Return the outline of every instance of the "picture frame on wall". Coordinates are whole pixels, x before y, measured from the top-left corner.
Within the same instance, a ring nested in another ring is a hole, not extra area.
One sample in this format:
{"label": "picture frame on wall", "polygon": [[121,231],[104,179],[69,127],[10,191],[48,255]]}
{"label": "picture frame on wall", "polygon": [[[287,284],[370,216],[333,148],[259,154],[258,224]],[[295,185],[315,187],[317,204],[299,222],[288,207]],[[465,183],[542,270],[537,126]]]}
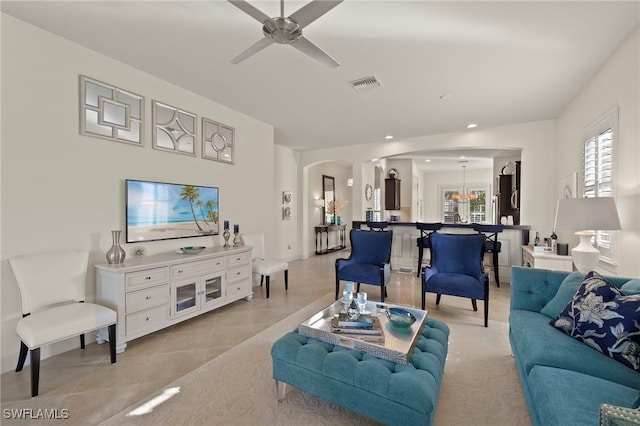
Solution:
{"label": "picture frame on wall", "polygon": [[283,191],[282,194],[282,200],[283,204],[291,204],[293,195],[291,191]]}
{"label": "picture frame on wall", "polygon": [[559,199],[570,198],[577,198],[577,171],[563,177],[559,181],[559,190],[558,197]]}

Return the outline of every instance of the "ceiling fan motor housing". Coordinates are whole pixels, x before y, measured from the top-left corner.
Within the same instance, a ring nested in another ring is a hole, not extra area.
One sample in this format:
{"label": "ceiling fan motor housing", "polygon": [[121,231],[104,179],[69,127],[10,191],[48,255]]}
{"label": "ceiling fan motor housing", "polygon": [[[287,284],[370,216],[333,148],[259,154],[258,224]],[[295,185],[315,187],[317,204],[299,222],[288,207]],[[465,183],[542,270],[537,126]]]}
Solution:
{"label": "ceiling fan motor housing", "polygon": [[272,18],[264,22],[263,29],[265,36],[271,37],[276,43],[283,44],[291,44],[298,40],[302,35],[302,29],[298,23],[290,18],[280,17]]}

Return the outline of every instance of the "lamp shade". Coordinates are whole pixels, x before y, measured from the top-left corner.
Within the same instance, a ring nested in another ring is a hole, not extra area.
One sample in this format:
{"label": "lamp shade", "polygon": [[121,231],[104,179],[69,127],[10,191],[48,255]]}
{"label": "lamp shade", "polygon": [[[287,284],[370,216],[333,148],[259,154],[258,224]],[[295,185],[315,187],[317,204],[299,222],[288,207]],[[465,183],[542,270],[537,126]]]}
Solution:
{"label": "lamp shade", "polygon": [[614,197],[593,197],[591,198],[570,198],[560,199],[558,203],[557,219],[556,228],[560,230],[620,230],[621,226],[616,206]]}

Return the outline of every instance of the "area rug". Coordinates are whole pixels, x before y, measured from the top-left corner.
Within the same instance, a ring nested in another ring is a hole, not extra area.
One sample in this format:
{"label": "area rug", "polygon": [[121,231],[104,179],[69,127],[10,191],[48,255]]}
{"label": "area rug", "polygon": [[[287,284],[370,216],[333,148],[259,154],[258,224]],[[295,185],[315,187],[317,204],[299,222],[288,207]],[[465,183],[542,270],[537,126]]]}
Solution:
{"label": "area rug", "polygon": [[[287,332],[295,329],[299,323],[333,302],[333,293],[328,294],[149,396],[105,421],[102,425],[354,425],[376,425],[374,421],[287,385],[284,402],[277,402],[271,366],[270,348],[274,341]],[[449,320],[451,331],[449,353],[436,414],[435,425],[502,425],[525,426],[531,424],[514,362],[510,355],[507,324],[490,320],[489,328],[479,327],[471,322]]]}

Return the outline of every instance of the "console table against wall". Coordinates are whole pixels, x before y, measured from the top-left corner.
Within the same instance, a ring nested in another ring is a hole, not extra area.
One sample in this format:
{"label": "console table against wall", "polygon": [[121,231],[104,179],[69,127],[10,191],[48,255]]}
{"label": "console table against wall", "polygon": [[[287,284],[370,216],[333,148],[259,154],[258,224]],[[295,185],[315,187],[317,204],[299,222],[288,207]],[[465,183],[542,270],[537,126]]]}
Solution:
{"label": "console table against wall", "polygon": [[522,245],[523,259],[523,266],[534,268],[555,270],[573,272],[573,260],[571,256],[565,255],[559,255],[551,253],[535,252],[533,247],[529,245]]}
{"label": "console table against wall", "polygon": [[[346,225],[320,225],[315,227],[316,250],[314,254],[326,254],[328,253],[346,248],[345,243]],[[329,232],[337,232],[337,244],[329,248]],[[326,233],[326,246],[323,250],[323,234]]]}
{"label": "console table against wall", "polygon": [[[117,312],[117,333],[116,352],[124,351],[129,341],[220,307],[243,298],[251,300],[253,295],[251,277],[251,247],[243,246],[235,248],[226,248],[220,247],[208,248],[196,255],[168,253],[129,259],[122,264],[96,264],[96,303],[112,308]],[[106,340],[106,335],[99,334],[96,339],[100,342]]]}

